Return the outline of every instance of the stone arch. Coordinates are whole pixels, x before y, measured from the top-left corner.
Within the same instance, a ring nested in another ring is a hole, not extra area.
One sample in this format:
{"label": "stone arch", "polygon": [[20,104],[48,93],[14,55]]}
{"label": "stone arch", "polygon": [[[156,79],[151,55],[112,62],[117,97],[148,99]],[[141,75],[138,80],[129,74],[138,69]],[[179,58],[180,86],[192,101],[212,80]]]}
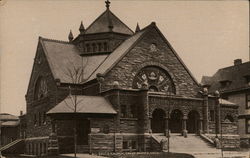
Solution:
{"label": "stone arch", "polygon": [[200,115],[198,111],[196,110],[193,110],[189,111],[189,112],[187,116],[187,129],[188,133],[198,133],[199,129],[199,125]]}
{"label": "stone arch", "polygon": [[173,76],[167,69],[167,68],[162,65],[158,64],[152,64],[150,61],[150,64],[143,64],[135,69],[133,75],[136,78],[134,78],[131,86],[136,89],[142,87],[143,84],[147,84],[149,89],[149,90],[163,92],[167,92],[171,93],[176,94],[176,86],[175,81],[172,76]]}
{"label": "stone arch", "polygon": [[177,84],[177,81],[174,75],[166,66],[162,64],[157,62],[149,61],[150,62],[146,62],[139,64],[137,64],[139,65],[134,67],[136,68],[133,68],[132,72],[134,72],[133,75],[136,76],[136,75],[139,71],[140,70],[145,67],[150,66],[154,66],[159,67],[167,72],[170,76],[173,81],[175,87],[177,87],[176,82]]}
{"label": "stone arch", "polygon": [[171,110],[170,114],[169,123],[169,128],[172,133],[181,133],[182,131],[182,123],[184,122],[182,122],[184,114],[183,113],[180,109],[173,109],[175,110]]}
{"label": "stone arch", "polygon": [[160,108],[155,108],[152,113],[151,124],[151,129],[153,133],[164,133],[165,129],[165,120],[166,114],[164,110]]}

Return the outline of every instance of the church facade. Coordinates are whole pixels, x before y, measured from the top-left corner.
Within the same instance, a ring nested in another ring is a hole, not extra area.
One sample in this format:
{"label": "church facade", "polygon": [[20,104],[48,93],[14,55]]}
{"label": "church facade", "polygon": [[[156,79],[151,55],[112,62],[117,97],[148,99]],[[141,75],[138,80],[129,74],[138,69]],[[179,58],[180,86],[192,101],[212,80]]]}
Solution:
{"label": "church facade", "polygon": [[[201,135],[208,134],[218,134],[222,131],[226,134],[237,134],[237,105],[227,102],[220,101],[219,94],[209,95],[206,89],[201,87],[154,22],[142,29],[137,26],[136,31],[133,31],[111,12],[108,0],[105,11],[87,28],[81,23],[78,36],[74,38],[71,32],[69,36],[69,41],[60,41],[39,37],[37,49],[26,97],[27,105],[27,127],[25,143],[25,153],[31,155],[43,155],[73,152],[75,143],[77,147],[77,152],[85,152],[89,153],[106,152],[147,151],[162,151],[161,144],[151,136],[156,133],[171,137],[171,133],[179,133],[185,137],[190,133]],[[233,118],[233,122],[222,124],[221,120],[227,117]]]}

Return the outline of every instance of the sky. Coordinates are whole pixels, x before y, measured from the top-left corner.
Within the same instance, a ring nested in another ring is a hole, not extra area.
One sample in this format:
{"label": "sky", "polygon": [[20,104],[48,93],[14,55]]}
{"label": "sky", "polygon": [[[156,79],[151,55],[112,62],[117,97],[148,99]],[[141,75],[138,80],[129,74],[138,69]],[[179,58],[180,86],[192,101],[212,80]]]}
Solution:
{"label": "sky", "polygon": [[[111,0],[110,10],[115,14],[134,31],[138,21],[141,29],[154,21],[197,80],[200,82],[202,75],[212,76],[219,68],[233,65],[233,60],[239,58],[245,62],[249,61],[249,4],[248,0],[228,1],[188,1],[174,1],[132,0],[128,1],[116,0]],[[82,20],[85,28],[91,24],[105,9],[105,5],[104,0],[93,0],[89,1],[85,0],[5,0],[4,4],[0,5],[0,112],[10,113],[16,115],[20,114],[20,110],[26,112],[26,107],[25,94],[26,94],[39,36],[54,39],[63,40],[67,41],[70,28],[76,37],[79,33],[78,29]]]}

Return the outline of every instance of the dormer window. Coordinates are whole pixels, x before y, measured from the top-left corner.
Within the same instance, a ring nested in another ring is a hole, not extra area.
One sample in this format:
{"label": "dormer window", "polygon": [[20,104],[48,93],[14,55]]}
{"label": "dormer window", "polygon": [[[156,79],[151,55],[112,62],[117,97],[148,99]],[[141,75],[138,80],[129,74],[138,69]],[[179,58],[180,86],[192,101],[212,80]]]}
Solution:
{"label": "dormer window", "polygon": [[231,82],[230,80],[222,80],[224,81],[220,81],[221,87],[222,88],[224,88],[230,86]]}

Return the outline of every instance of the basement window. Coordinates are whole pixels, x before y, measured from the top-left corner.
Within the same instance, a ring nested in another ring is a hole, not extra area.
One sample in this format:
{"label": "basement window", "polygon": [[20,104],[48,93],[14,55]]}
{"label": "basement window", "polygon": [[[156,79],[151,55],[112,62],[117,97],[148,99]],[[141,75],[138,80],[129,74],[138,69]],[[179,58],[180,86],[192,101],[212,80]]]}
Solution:
{"label": "basement window", "polygon": [[246,133],[249,134],[250,134],[250,119],[246,119]]}

